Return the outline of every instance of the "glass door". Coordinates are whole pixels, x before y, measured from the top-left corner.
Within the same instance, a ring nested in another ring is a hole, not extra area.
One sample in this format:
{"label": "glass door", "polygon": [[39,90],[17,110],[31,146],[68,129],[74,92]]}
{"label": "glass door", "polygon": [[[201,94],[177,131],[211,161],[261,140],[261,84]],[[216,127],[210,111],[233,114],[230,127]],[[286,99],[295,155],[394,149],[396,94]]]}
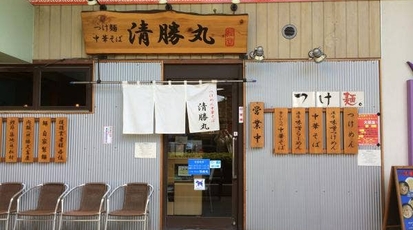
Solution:
{"label": "glass door", "polygon": [[238,120],[239,92],[240,83],[218,83],[217,88],[220,130],[211,132],[176,134],[164,135],[166,172],[166,199],[164,203],[166,207],[166,229],[172,230],[191,229],[238,229],[239,216],[242,210],[238,210],[240,199],[239,192],[240,188],[237,180],[238,168],[238,141],[239,125]]}

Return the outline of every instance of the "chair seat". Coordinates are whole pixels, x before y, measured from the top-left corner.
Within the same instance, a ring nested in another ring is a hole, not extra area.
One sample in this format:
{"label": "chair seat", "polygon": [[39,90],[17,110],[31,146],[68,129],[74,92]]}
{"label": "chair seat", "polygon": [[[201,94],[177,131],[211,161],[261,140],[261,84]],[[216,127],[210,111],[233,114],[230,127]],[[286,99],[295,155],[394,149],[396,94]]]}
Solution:
{"label": "chair seat", "polygon": [[66,216],[96,216],[100,215],[100,213],[96,211],[85,211],[76,210],[72,211],[65,212],[61,215]]}
{"label": "chair seat", "polygon": [[18,215],[23,216],[50,216],[55,215],[55,212],[54,212],[47,210],[29,210],[25,211],[22,211],[18,213]]}
{"label": "chair seat", "polygon": [[111,212],[110,211],[109,216],[144,216],[144,211],[128,210],[116,210]]}
{"label": "chair seat", "polygon": [[7,214],[7,210],[0,210],[0,215],[4,215]]}

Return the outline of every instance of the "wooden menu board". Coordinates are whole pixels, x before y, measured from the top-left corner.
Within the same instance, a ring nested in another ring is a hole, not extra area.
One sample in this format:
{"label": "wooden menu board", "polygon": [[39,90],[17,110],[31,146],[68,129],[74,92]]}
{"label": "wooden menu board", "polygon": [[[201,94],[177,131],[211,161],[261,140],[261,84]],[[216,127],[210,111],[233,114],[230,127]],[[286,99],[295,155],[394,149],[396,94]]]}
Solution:
{"label": "wooden menu board", "polygon": [[38,137],[39,141],[38,146],[38,162],[41,162],[45,163],[50,162],[50,155],[51,126],[51,118],[45,117],[41,117],[43,118],[39,118],[39,133]]}
{"label": "wooden menu board", "polygon": [[327,108],[326,111],[326,142],[327,140],[326,147],[326,152],[329,154],[338,154],[342,153],[340,137],[341,137],[341,125],[340,112],[340,108]]}
{"label": "wooden menu board", "polygon": [[393,166],[391,170],[391,174],[389,180],[389,186],[388,193],[386,198],[385,211],[384,218],[383,219],[382,230],[389,230],[394,229],[409,230],[413,229],[413,166]]}
{"label": "wooden menu board", "polygon": [[25,163],[29,163],[34,161],[34,156],[33,158],[34,152],[34,148],[35,122],[35,118],[31,117],[27,117],[23,118],[23,126],[21,148],[21,152],[22,156],[21,157],[21,161]]}
{"label": "wooden menu board", "polygon": [[250,147],[253,148],[263,148],[264,146],[264,103],[262,102],[251,102],[250,105],[250,112],[249,110],[250,118],[249,122],[251,127],[250,134]]}
{"label": "wooden menu board", "polygon": [[288,113],[288,108],[276,108],[275,110],[274,108],[273,121],[273,153],[278,154],[287,154],[290,152],[289,143],[289,130],[288,117],[289,111]]}
{"label": "wooden menu board", "polygon": [[307,144],[306,137],[306,115],[305,108],[293,108],[291,113],[292,121],[292,126],[291,130],[292,134],[292,145],[291,152],[294,154],[305,154],[308,152],[306,142]]}
{"label": "wooden menu board", "polygon": [[323,132],[324,128],[323,121],[323,108],[309,108],[308,116],[309,128],[309,136],[308,134],[309,142],[309,152],[312,154],[320,154],[325,153],[324,149],[323,148]]}
{"label": "wooden menu board", "polygon": [[343,112],[343,122],[344,122],[343,126],[344,144],[344,153],[347,154],[357,154],[358,152],[358,109],[356,108],[345,108]]}
{"label": "wooden menu board", "polygon": [[10,117],[6,119],[7,125],[6,130],[6,145],[5,162],[17,162],[18,156],[18,139],[19,133],[18,135],[19,127],[19,122],[17,117]]}
{"label": "wooden menu board", "polygon": [[55,160],[53,161],[61,163],[66,162],[67,156],[67,118],[65,117],[58,117],[60,118],[56,118],[55,127],[55,150],[54,154]]}

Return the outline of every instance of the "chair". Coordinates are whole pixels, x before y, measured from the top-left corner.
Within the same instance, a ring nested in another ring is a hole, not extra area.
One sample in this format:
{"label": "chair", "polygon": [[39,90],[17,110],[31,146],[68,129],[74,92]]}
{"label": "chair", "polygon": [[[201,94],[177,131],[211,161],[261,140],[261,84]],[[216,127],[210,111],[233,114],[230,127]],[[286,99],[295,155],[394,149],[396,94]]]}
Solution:
{"label": "chair", "polygon": [[69,222],[69,221],[82,222],[97,222],[97,229],[100,229],[101,222],[101,218],[103,210],[104,202],[110,190],[110,185],[103,183],[86,183],[77,186],[73,188],[66,193],[61,200],[61,208],[59,230],[62,228],[64,221]]}
{"label": "chair", "polygon": [[44,184],[40,184],[30,188],[22,193],[17,200],[17,204],[16,215],[15,221],[14,230],[18,227],[18,223],[21,221],[52,221],[52,229],[54,230],[56,225],[56,219],[61,197],[68,191],[68,185],[64,183],[46,183]]}
{"label": "chair", "polygon": [[123,222],[143,222],[143,228],[144,230],[148,229],[149,209],[149,203],[153,193],[154,189],[151,184],[143,183],[127,183],[119,186],[115,188],[107,198],[107,207],[105,226],[105,230],[107,230],[109,222]]}
{"label": "chair", "polygon": [[8,183],[0,183],[0,221],[5,221],[5,230],[9,229],[10,216],[15,213],[16,209],[17,202],[16,201],[17,197],[23,192],[25,188],[25,184],[23,183],[18,183],[10,182]]}

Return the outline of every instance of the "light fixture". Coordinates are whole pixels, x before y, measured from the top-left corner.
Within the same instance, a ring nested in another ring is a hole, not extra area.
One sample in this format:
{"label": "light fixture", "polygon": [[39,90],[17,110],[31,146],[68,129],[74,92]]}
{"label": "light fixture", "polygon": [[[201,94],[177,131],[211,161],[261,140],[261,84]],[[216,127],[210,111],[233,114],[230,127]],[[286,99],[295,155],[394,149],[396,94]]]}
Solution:
{"label": "light fixture", "polygon": [[231,0],[232,4],[239,4],[240,2],[240,0],[232,0],[232,2]]}
{"label": "light fixture", "polygon": [[102,11],[107,10],[106,4],[105,6],[103,3],[103,5],[98,2],[100,1],[96,0],[87,0],[87,4],[90,5],[97,5],[97,3],[100,7],[101,12]]}
{"label": "light fixture", "polygon": [[312,60],[317,63],[319,63],[323,61],[327,56],[328,55],[324,54],[320,47],[316,48],[315,48],[309,51],[308,55],[310,60]]}
{"label": "light fixture", "polygon": [[265,58],[264,55],[264,51],[262,46],[257,46],[254,50],[249,53],[249,56],[253,59],[258,60],[256,61],[261,61]]}
{"label": "light fixture", "polygon": [[167,0],[159,0],[159,4],[167,4]]}

